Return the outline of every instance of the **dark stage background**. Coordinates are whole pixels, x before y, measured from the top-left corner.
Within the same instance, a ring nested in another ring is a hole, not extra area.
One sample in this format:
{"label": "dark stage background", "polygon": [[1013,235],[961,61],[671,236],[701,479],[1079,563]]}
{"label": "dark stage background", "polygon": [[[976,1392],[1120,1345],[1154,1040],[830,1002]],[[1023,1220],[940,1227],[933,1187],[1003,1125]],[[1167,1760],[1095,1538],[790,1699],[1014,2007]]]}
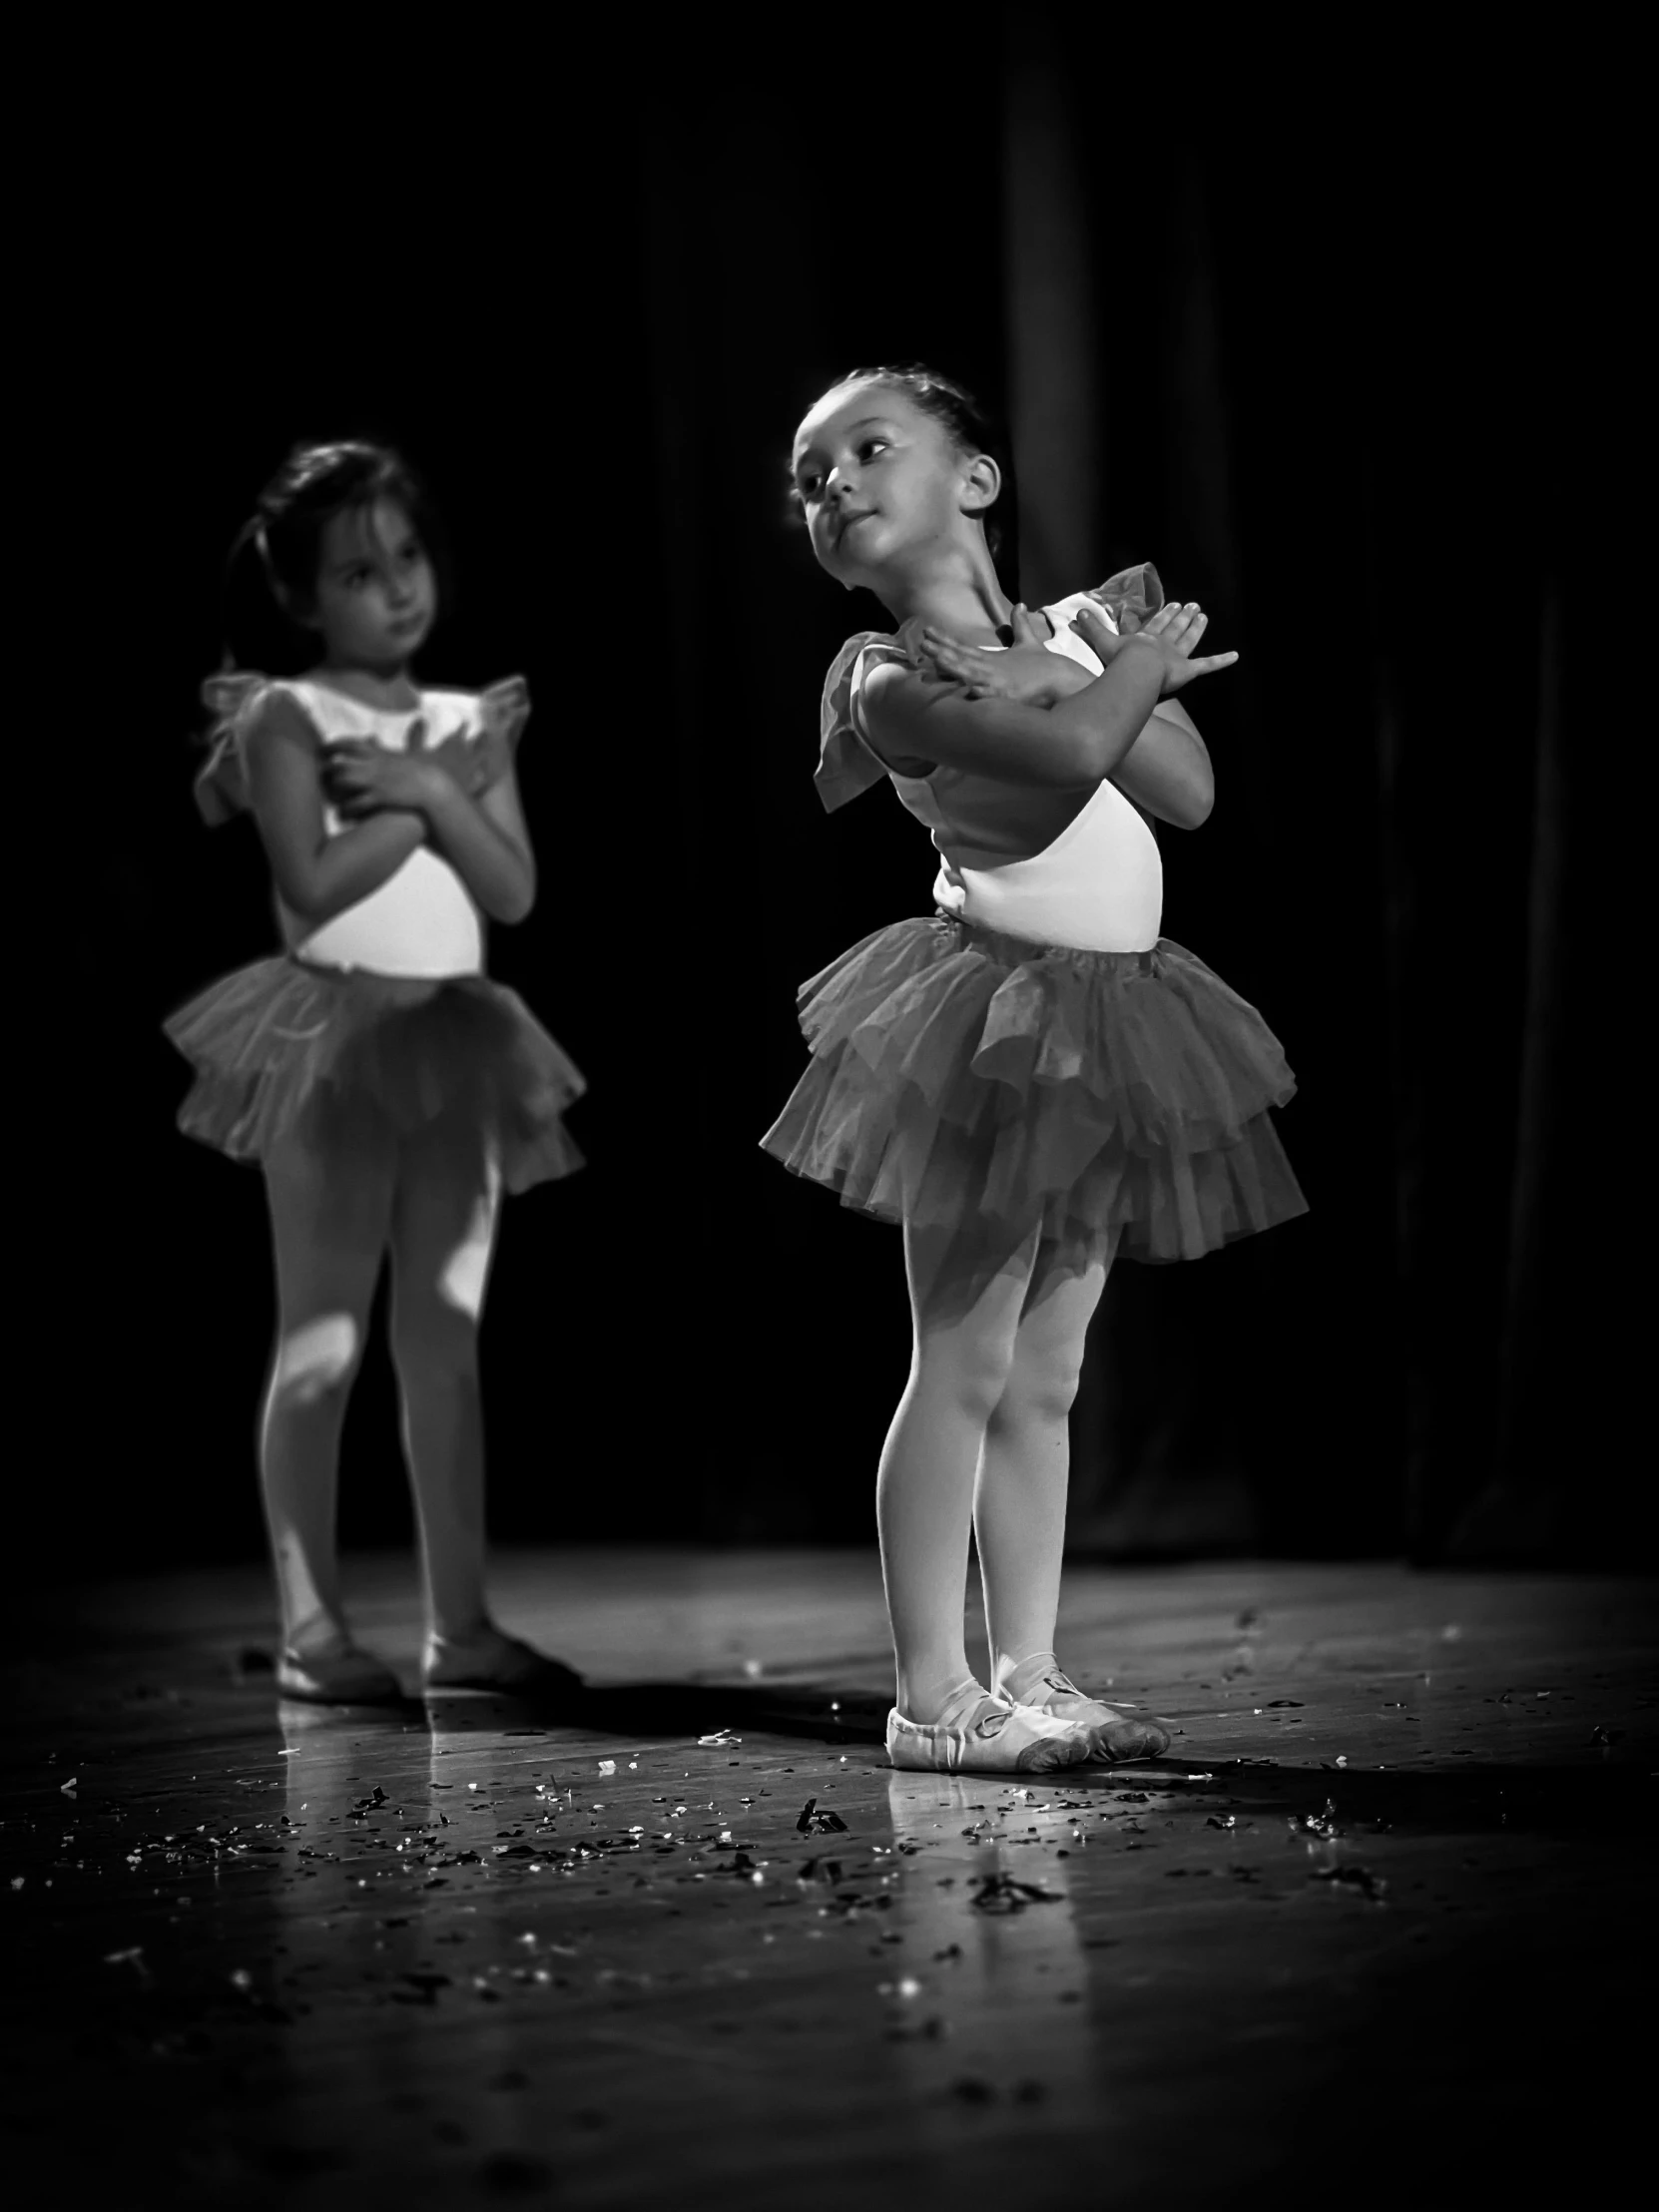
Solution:
{"label": "dark stage background", "polygon": [[[688,54],[626,97],[599,85],[583,131],[436,134],[406,184],[370,132],[359,171],[338,169],[340,115],[286,120],[280,161],[120,161],[50,281],[60,387],[83,467],[67,539],[115,549],[75,643],[80,808],[97,870],[74,888],[59,1097],[70,1233],[48,1248],[55,1465],[42,1510],[89,1565],[231,1557],[261,1545],[252,1438],[273,1324],[261,1182],[173,1133],[186,1078],[158,1026],[182,998],[275,942],[252,827],[204,830],[190,799],[197,684],[216,665],[219,564],[261,483],[296,435],[384,434],[429,475],[457,550],[461,592],[423,673],[465,685],[524,670],[537,701],[520,768],[544,882],[538,911],[490,951],[591,1077],[574,1121],[590,1171],[509,1206],[484,1339],[495,1530],[504,1539],[867,1540],[875,1458],[909,1356],[898,1236],[788,1177],[756,1148],[802,1064],[794,988],[848,941],[929,903],[933,855],[889,793],[826,819],[812,788],[821,676],[843,635],[882,619],[821,577],[785,513],[783,461],[799,411],[851,363],[921,355],[977,383],[1014,423],[1024,597],[1052,597],[1146,556],[1244,658],[1191,699],[1217,765],[1218,807],[1201,834],[1163,830],[1167,927],[1268,1013],[1302,1084],[1281,1128],[1313,1204],[1309,1218],[1188,1268],[1122,1268],[1108,1286],[1075,1418],[1073,1544],[1119,1556],[1244,1551],[1628,1561],[1648,1543],[1607,1381],[1621,1161],[1580,1072],[1597,1057],[1586,972],[1605,929],[1579,635],[1596,584],[1568,522],[1577,447],[1554,426],[1578,279],[1565,220],[1550,211],[1525,104],[1503,126],[1423,111],[1408,126],[1271,118],[1106,128],[1103,85],[1053,38],[973,73],[970,100],[901,101],[836,61],[809,101]],[[395,1542],[407,1529],[389,1371],[375,1350],[348,1419],[341,1527],[348,1542]]]}

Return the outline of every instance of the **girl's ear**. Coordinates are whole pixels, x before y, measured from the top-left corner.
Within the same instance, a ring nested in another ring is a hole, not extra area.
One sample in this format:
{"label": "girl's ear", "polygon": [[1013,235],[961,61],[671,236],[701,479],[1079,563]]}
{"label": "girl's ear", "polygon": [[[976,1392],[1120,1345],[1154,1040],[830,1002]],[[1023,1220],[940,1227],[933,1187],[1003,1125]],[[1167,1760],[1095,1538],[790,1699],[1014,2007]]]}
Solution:
{"label": "girl's ear", "polygon": [[978,516],[995,503],[1002,486],[1001,470],[993,457],[985,452],[970,457],[963,466],[964,511]]}

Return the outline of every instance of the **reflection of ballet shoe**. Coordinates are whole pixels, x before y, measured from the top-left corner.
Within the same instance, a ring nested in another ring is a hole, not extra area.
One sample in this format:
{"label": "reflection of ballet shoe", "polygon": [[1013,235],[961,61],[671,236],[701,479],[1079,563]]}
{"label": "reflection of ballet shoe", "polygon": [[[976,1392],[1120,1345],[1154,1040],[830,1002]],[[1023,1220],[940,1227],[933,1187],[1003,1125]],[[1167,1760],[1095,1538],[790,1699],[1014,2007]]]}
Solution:
{"label": "reflection of ballet shoe", "polygon": [[1065,1720],[994,1695],[971,1680],[954,1691],[938,1721],[929,1725],[908,1721],[894,1708],[887,1717],[886,1746],[894,1767],[914,1771],[985,1774],[1047,1772],[1080,1764],[1091,1755],[1091,1733]]}
{"label": "reflection of ballet shoe", "polygon": [[1027,1701],[1049,1715],[1085,1731],[1090,1739],[1089,1764],[1129,1763],[1163,1757],[1170,1745],[1169,1730],[1155,1721],[1132,1718],[1129,1712],[1087,1696],[1064,1674],[1052,1652],[1032,1656],[1006,1671],[997,1686],[1002,1695],[1018,1701]]}
{"label": "reflection of ballet shoe", "polygon": [[378,1659],[343,1639],[302,1653],[286,1646],[279,1653],[276,1668],[276,1684],[281,1698],[320,1704],[372,1704],[401,1702],[403,1693],[397,1680]]}
{"label": "reflection of ballet shoe", "polygon": [[583,1680],[576,1671],[489,1625],[475,1636],[462,1640],[429,1635],[423,1658],[423,1681],[426,1695],[473,1692],[490,1692],[537,1699],[571,1698],[583,1691]]}
{"label": "reflection of ballet shoe", "polygon": [[[328,1750],[336,1739],[342,1744],[359,1742],[363,1715],[352,1706],[293,1699],[279,1695],[276,1711],[284,1748],[287,1752]],[[389,1706],[384,1709],[389,1720],[393,1715]]]}
{"label": "reflection of ballet shoe", "polygon": [[887,1772],[888,1808],[896,1842],[929,1840],[956,1816],[966,1811],[968,1790],[979,1786],[971,1780],[925,1771],[918,1773],[894,1767]]}

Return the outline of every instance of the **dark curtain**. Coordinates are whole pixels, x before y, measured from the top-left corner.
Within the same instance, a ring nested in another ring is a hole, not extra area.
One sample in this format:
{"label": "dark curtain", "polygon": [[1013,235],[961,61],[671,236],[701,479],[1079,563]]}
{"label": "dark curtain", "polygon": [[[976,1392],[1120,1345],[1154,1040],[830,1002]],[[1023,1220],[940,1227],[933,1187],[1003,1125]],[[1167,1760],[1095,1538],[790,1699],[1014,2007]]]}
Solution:
{"label": "dark curtain", "polygon": [[[1556,402],[1575,280],[1524,135],[1381,134],[1287,120],[1242,135],[1208,112],[1107,128],[1101,83],[1071,61],[1060,22],[900,100],[819,56],[809,99],[784,63],[762,93],[691,45],[628,90],[590,78],[600,128],[463,162],[407,246],[381,231],[369,313],[298,250],[290,172],[217,201],[196,176],[129,167],[41,297],[69,467],[49,502],[78,575],[90,516],[121,521],[120,589],[66,640],[98,764],[83,803],[97,877],[75,893],[53,1007],[56,1136],[75,1163],[43,1261],[59,1456],[76,1470],[40,1507],[93,1556],[218,1556],[260,1545],[251,1430],[273,1320],[260,1185],[172,1134],[183,1074],[157,1033],[171,1004],[271,943],[266,893],[247,826],[207,835],[188,801],[194,687],[216,657],[215,568],[259,483],[294,436],[368,430],[398,439],[425,468],[448,514],[464,589],[429,678],[464,684],[523,668],[538,703],[521,770],[544,878],[538,912],[490,953],[590,1073],[585,1178],[509,1208],[484,1344],[494,1526],[504,1537],[867,1541],[875,1458],[910,1350],[898,1238],[785,1176],[756,1147],[801,1067],[795,988],[850,941],[927,903],[933,856],[886,793],[825,819],[811,787],[821,676],[844,635],[885,619],[818,574],[784,506],[784,457],[800,410],[853,363],[920,355],[974,382],[1016,430],[1019,590],[1036,602],[1148,556],[1242,662],[1190,696],[1218,769],[1217,812],[1199,834],[1163,830],[1167,927],[1266,1012],[1300,1077],[1282,1129],[1313,1206],[1307,1219],[1189,1267],[1116,1270],[1094,1329],[1075,1421],[1073,1543],[1117,1556],[1272,1550],[1442,1559],[1629,1557],[1645,1543],[1618,1433],[1610,1256],[1625,1238],[1627,1124],[1604,1113],[1604,882],[1590,841],[1598,758],[1582,631],[1588,582],[1565,520],[1574,454]],[[349,1416],[342,1515],[348,1541],[406,1533],[389,1369],[374,1351]],[[145,333],[110,373],[109,328]]]}
{"label": "dark curtain", "polygon": [[1186,135],[1158,192],[1127,193],[1123,148],[1097,127],[1093,91],[1045,42],[1011,42],[1007,170],[1011,383],[1041,414],[1021,448],[1026,547],[1065,551],[1029,583],[1045,592],[1151,554],[1172,592],[1215,609],[1210,643],[1242,650],[1238,670],[1188,695],[1218,761],[1218,811],[1197,838],[1165,830],[1166,930],[1212,959],[1278,1026],[1303,1085],[1282,1126],[1313,1203],[1308,1220],[1191,1270],[1118,1270],[1094,1329],[1074,1423],[1073,1543],[1121,1555],[1277,1547],[1401,1548],[1420,1561],[1566,1561],[1652,1555],[1652,1508],[1620,1463],[1620,1386],[1602,1357],[1629,1195],[1585,1186],[1600,1120],[1583,1080],[1606,1000],[1591,924],[1595,871],[1583,797],[1597,765],[1582,656],[1563,655],[1567,535],[1586,455],[1570,406],[1576,307],[1589,271],[1520,114],[1506,133],[1449,113],[1438,127],[1268,136]]}

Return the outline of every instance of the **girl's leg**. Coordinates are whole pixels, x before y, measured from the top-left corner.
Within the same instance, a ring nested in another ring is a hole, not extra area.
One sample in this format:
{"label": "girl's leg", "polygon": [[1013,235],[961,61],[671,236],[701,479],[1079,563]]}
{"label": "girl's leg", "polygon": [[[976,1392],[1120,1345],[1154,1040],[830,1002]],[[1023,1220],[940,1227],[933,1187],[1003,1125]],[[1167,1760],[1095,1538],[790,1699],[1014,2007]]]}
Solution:
{"label": "girl's leg", "polygon": [[1086,1328],[1101,1297],[1108,1271],[1104,1261],[1079,1274],[1063,1270],[1045,1243],[1033,1267],[1026,1302],[1018,1321],[1004,1387],[987,1421],[973,1507],[994,1682],[1000,1683],[1020,1660],[1053,1652],[1061,1570],[1069,1471],[1068,1415],[1080,1378]]}
{"label": "girl's leg", "polygon": [[886,1596],[895,1649],[897,1711],[906,1721],[932,1725],[970,1678],[963,1638],[963,1611],[974,1484],[988,1418],[1005,1391],[1022,1303],[1037,1245],[1036,1233],[964,1310],[958,1284],[964,1272],[947,1239],[924,1238],[907,1225],[903,1235],[914,1325],[911,1372],[882,1449],[877,1482],[877,1515]]}
{"label": "girl's leg", "polygon": [[1160,1757],[1169,1748],[1169,1731],[1156,1721],[1138,1718],[1078,1691],[1062,1671],[1054,1649],[1069,1471],[1068,1415],[1079,1379],[1086,1330],[1104,1288],[1109,1261],[1075,1274],[1045,1246],[1035,1263],[1004,1391],[988,1421],[974,1504],[994,1688],[1009,1698],[1088,1731],[1094,1759],[1107,1763]]}
{"label": "girl's leg", "polygon": [[330,1142],[290,1135],[264,1163],[275,1248],[278,1314],[277,1341],[260,1428],[262,1482],[286,1649],[303,1653],[322,1650],[344,1638],[338,1582],[335,1531],[339,1439],[350,1382],[357,1369],[387,1235],[394,1159],[389,1136],[366,1127]]}
{"label": "girl's leg", "polygon": [[402,1142],[392,1220],[392,1347],[402,1404],[403,1434],[418,1524],[429,1632],[462,1643],[485,1631],[484,1561],[485,1541],[483,1432],[478,1368],[478,1332],[497,1226],[500,1177],[476,1124],[440,1120]]}

